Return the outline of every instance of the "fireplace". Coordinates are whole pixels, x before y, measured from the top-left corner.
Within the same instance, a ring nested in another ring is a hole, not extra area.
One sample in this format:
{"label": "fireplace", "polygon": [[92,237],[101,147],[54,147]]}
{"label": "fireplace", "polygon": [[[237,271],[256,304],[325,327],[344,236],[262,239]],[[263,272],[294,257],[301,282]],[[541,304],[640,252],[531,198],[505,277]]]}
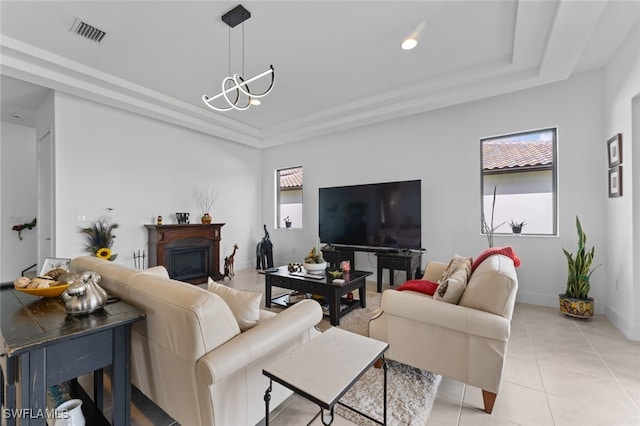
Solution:
{"label": "fireplace", "polygon": [[178,224],[174,225],[145,225],[148,231],[149,259],[149,266],[161,265],[167,267],[170,278],[195,284],[206,283],[209,276],[215,280],[221,280],[219,245],[222,224]]}
{"label": "fireplace", "polygon": [[184,281],[208,275],[208,263],[209,252],[208,247],[200,247],[198,248],[176,249],[168,249],[166,253],[167,261],[167,267],[170,277],[177,280]]}

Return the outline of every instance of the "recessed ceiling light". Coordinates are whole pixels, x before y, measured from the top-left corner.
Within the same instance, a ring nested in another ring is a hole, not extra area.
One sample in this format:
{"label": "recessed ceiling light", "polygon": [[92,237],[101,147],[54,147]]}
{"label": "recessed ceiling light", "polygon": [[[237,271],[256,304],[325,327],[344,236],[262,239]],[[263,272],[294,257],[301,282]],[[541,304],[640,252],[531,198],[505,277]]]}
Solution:
{"label": "recessed ceiling light", "polygon": [[407,38],[402,42],[401,47],[404,50],[410,50],[416,47],[417,45],[417,40],[414,38]]}
{"label": "recessed ceiling light", "polygon": [[425,23],[423,22],[419,23],[415,30],[406,38],[405,38],[401,44],[401,48],[404,50],[410,50],[416,47],[418,43],[418,39],[424,27]]}
{"label": "recessed ceiling light", "polygon": [[22,115],[17,113],[14,113],[10,116],[13,118],[18,119],[22,119],[23,117]]}

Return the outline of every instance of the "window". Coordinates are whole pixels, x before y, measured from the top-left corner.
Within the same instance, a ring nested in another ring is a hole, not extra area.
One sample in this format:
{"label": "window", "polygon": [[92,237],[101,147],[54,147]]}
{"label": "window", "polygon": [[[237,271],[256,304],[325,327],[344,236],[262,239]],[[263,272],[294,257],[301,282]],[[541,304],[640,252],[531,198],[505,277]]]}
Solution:
{"label": "window", "polygon": [[556,235],[557,225],[557,128],[549,128],[540,130],[517,133],[481,139],[481,168],[482,212],[490,228],[491,223],[493,199],[495,190],[495,207],[493,211],[493,225],[495,234],[512,234],[510,223],[526,222],[521,233],[539,235]]}
{"label": "window", "polygon": [[302,212],[303,168],[300,166],[291,168],[281,169],[276,171],[276,183],[277,187],[276,196],[276,228],[302,228]]}

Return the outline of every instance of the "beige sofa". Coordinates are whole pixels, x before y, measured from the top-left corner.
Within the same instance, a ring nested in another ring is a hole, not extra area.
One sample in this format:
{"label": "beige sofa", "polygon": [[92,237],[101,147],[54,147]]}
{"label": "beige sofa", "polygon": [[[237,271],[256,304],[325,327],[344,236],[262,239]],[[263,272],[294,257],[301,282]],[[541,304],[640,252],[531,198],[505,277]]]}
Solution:
{"label": "beige sofa", "polygon": [[[426,370],[466,383],[482,389],[485,411],[491,413],[500,386],[518,284],[513,260],[507,256],[495,254],[486,258],[473,272],[458,304],[445,303],[425,294],[413,291],[399,291],[392,289],[383,292],[380,309],[369,323],[369,337],[388,342],[390,346],[387,357],[402,363]],[[423,279],[437,282],[448,264],[429,261]]]}
{"label": "beige sofa", "polygon": [[[110,295],[118,297],[146,312],[146,319],[134,324],[132,330],[131,380],[137,388],[182,425],[254,425],[264,417],[264,393],[270,383],[262,373],[263,367],[290,352],[320,333],[313,327],[323,319],[320,305],[313,301],[303,301],[278,314],[261,310],[258,325],[242,333],[231,310],[221,297],[200,287],[169,279],[165,269],[160,267],[139,271],[93,257],[80,257],[72,260],[70,267],[71,272],[94,271],[102,276],[101,284]],[[277,407],[291,392],[275,384],[271,396],[271,407]]]}

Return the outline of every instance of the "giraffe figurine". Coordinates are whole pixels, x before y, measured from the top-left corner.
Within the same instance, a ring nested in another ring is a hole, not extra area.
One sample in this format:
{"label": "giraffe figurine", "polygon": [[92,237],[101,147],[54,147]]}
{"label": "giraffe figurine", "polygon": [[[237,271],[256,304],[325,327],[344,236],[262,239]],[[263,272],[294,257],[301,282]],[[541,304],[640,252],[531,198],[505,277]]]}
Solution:
{"label": "giraffe figurine", "polygon": [[237,244],[235,244],[234,243],[232,255],[228,256],[229,276],[233,276],[235,275],[234,268],[234,257],[237,250],[239,248]]}

